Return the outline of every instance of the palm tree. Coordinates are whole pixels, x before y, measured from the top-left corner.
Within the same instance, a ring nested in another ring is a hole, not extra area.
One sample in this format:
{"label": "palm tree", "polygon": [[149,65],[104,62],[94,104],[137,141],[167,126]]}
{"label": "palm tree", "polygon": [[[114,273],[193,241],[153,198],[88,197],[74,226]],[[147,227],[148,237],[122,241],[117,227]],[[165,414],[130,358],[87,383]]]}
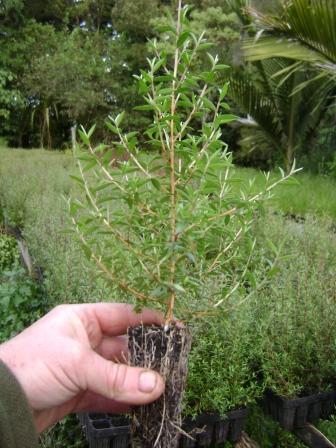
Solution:
{"label": "palm tree", "polygon": [[258,39],[252,38],[245,40],[245,51],[247,59],[251,61],[262,60],[273,57],[284,57],[295,61],[293,68],[297,68],[304,63],[308,63],[318,69],[320,76],[331,76],[335,79],[336,73],[336,0],[288,0],[284,3],[282,14],[276,17],[263,15],[250,8],[250,13],[259,26]]}
{"label": "palm tree", "polygon": [[306,88],[293,93],[299,85],[307,80],[307,72],[297,71],[289,76],[283,76],[281,80],[274,76],[279,72],[286,70],[292,64],[288,59],[280,58],[264,60],[253,66],[251,71],[245,70],[241,74],[237,73],[231,78],[230,91],[234,100],[248,115],[248,120],[242,120],[242,124],[253,126],[251,138],[256,147],[267,144],[276,154],[281,154],[286,170],[289,171],[293,163],[297,148],[304,148],[307,152],[312,145],[316,130],[325,113],[328,102],[328,97],[325,92],[326,85],[316,80],[308,84]]}
{"label": "palm tree", "polygon": [[243,9],[240,15],[244,25],[248,25],[249,36],[244,39],[244,50],[246,58],[251,64],[240,74],[235,74],[231,82],[231,92],[235,100],[252,119],[243,122],[256,126],[252,136],[255,143],[266,143],[275,151],[282,154],[287,171],[293,162],[296,150],[301,147],[307,152],[313,144],[313,139],[335,91],[336,61],[336,0],[288,0],[283,4],[281,13],[277,16],[264,15],[251,8],[249,0],[239,0],[237,8]]}

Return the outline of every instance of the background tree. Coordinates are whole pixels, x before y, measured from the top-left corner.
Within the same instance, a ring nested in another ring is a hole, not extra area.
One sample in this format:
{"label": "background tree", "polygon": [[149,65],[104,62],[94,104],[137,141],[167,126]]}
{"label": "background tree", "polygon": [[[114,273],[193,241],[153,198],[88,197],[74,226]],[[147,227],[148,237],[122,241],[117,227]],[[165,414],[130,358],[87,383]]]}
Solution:
{"label": "background tree", "polygon": [[252,67],[249,73],[246,69],[242,74],[235,73],[231,80],[231,94],[234,99],[248,115],[247,119],[241,120],[242,124],[249,126],[251,130],[246,136],[244,144],[248,146],[249,151],[264,152],[264,161],[258,161],[263,164],[267,161],[268,166],[263,167],[268,169],[278,163],[284,164],[286,171],[290,170],[297,152],[303,149],[308,152],[314,143],[319,125],[326,112],[328,104],[328,98],[325,94],[325,85],[320,83],[316,80],[308,85],[305,89],[293,93],[298,86],[309,78],[309,74],[300,71],[280,80],[273,76],[280,71],[286,70],[291,63],[288,59],[271,59]]}
{"label": "background tree", "polygon": [[[245,48],[248,60],[256,61],[274,57],[284,57],[312,65],[324,74],[332,77],[336,77],[336,37],[335,33],[336,7],[336,0],[295,0],[283,2],[281,14],[275,16],[262,14],[256,10],[251,11],[260,30],[260,37],[255,41],[247,41]],[[299,68],[301,64],[296,64],[294,68]]]}
{"label": "background tree", "polygon": [[[298,42],[284,42],[283,35],[278,32],[280,28],[290,30],[296,26],[297,33],[305,14],[315,23],[314,28],[320,27],[327,10],[326,2],[318,0],[311,2],[307,0],[298,0],[286,3],[282,6],[280,18],[265,15],[252,9],[246,10],[250,3],[246,0],[241,0],[239,6],[242,12],[239,16],[245,25],[249,24],[249,37],[245,39],[245,48],[248,61],[252,61],[239,73],[235,73],[232,77],[232,93],[235,100],[248,115],[248,119],[241,122],[256,127],[252,132],[245,131],[246,136],[245,141],[253,148],[262,148],[268,164],[272,165],[282,155],[287,171],[293,162],[293,158],[303,152],[311,154],[320,125],[331,101],[331,95],[334,90],[334,83],[328,78],[321,79],[321,75],[312,69],[308,70],[291,60]],[[262,24],[278,24],[278,31],[277,38],[267,37],[258,39],[259,35],[258,28]],[[317,8],[320,21],[312,20]],[[306,39],[306,51],[302,53],[312,52],[308,48],[309,38],[300,37]],[[292,17],[292,23],[285,21]],[[265,49],[263,58],[261,48]],[[329,15],[331,11],[331,2],[329,6]],[[288,34],[293,38],[293,31]],[[322,43],[321,51],[325,51]],[[328,24],[327,29],[331,30]],[[284,48],[290,51],[285,52]],[[329,19],[329,24],[333,21]]]}

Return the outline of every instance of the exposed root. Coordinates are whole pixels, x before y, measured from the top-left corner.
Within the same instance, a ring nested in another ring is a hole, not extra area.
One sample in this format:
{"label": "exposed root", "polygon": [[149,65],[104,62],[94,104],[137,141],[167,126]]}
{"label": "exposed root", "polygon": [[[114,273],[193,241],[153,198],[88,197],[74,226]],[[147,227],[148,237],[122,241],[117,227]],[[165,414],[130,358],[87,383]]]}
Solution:
{"label": "exposed root", "polygon": [[153,369],[162,375],[166,383],[165,392],[156,402],[140,407],[134,412],[137,425],[137,434],[143,448],[177,448],[182,429],[181,405],[186,382],[188,357],[191,344],[191,337],[187,328],[179,328],[174,325],[166,328],[154,326],[130,328],[128,332],[129,338],[129,361],[131,365]]}

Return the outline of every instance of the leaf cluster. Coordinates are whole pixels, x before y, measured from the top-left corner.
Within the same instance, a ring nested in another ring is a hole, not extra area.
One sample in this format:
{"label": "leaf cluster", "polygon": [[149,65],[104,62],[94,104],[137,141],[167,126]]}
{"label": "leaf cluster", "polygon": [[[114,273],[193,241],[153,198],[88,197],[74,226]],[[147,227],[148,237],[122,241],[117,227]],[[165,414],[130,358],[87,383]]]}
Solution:
{"label": "leaf cluster", "polygon": [[0,341],[5,341],[20,331],[40,317],[44,309],[42,302],[42,289],[31,278],[27,276],[25,270],[20,266],[19,253],[15,238],[0,234],[0,323]]}
{"label": "leaf cluster", "polygon": [[11,268],[15,264],[17,264],[19,257],[19,253],[17,244],[15,239],[0,232],[0,276],[3,271]]}
{"label": "leaf cluster", "polygon": [[202,413],[210,413],[217,412],[223,416],[231,410],[240,408],[252,403],[262,395],[264,385],[259,380],[255,367],[253,347],[255,343],[254,336],[250,330],[250,316],[246,306],[230,314],[230,319],[221,318],[216,320],[210,320],[203,322],[194,329],[195,335],[194,342],[189,357],[188,370],[189,368],[185,400],[185,415],[196,416]]}
{"label": "leaf cluster", "polygon": [[[139,90],[146,103],[135,108],[153,116],[152,122],[141,136],[138,132],[124,132],[122,126],[125,116],[124,112],[108,119],[107,126],[113,136],[113,146],[91,144],[94,127],[86,132],[83,128],[80,134],[83,144],[76,153],[80,175],[72,176],[83,192],[85,199],[69,200],[69,208],[75,231],[89,259],[93,260],[112,286],[121,289],[129,298],[133,297],[141,306],[150,303],[164,309],[178,297],[188,297],[188,307],[179,300],[175,303],[182,316],[187,317],[191,302],[197,302],[202,294],[205,286],[213,277],[213,297],[207,307],[218,307],[240,284],[229,275],[222,275],[239,255],[236,243],[243,238],[248,238],[248,230],[261,201],[275,185],[268,185],[264,192],[254,195],[233,191],[231,187],[235,181],[231,155],[222,139],[222,127],[238,117],[227,112],[228,106],[225,100],[229,84],[218,87],[219,74],[228,67],[220,63],[217,58],[208,53],[209,67],[197,74],[189,71],[197,54],[209,48],[203,36],[196,36],[189,26],[188,7],[179,11],[177,26],[165,26],[161,31],[169,34],[175,45],[173,65],[165,52],[158,49],[156,41],[151,42],[156,56],[148,61],[149,69],[138,74]],[[195,120],[203,117],[201,128],[195,125]],[[247,273],[243,270],[241,278]]]}
{"label": "leaf cluster", "polygon": [[[279,262],[278,269],[273,281],[260,292],[252,308],[255,314],[254,325],[255,343],[258,347],[260,364],[264,377],[265,386],[284,396],[292,397],[324,391],[333,388],[336,368],[336,336],[333,323],[335,319],[335,281],[336,241],[330,230],[328,222],[320,221],[318,225],[309,219],[306,223],[287,223],[286,239],[283,251],[291,255]],[[282,238],[279,230],[274,229],[278,234],[277,239]]]}

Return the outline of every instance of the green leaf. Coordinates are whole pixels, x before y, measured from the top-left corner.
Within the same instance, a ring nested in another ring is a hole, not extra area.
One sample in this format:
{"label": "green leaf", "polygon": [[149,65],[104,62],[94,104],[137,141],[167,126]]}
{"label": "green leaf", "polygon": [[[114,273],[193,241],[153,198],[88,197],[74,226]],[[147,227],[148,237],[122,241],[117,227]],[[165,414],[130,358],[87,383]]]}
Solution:
{"label": "green leaf", "polygon": [[225,97],[227,94],[229,86],[229,82],[228,82],[226,83],[225,83],[223,87],[220,90],[219,88],[220,96],[219,98],[221,102]]}
{"label": "green leaf", "polygon": [[155,188],[159,191],[161,190],[161,185],[158,179],[152,177],[151,180],[151,182]]}
{"label": "green leaf", "polygon": [[147,84],[143,79],[139,79],[138,84],[138,93],[141,95],[147,94],[149,90],[149,88]]}
{"label": "green leaf", "polygon": [[145,105],[136,106],[132,109],[136,110],[141,111],[150,111],[154,110],[154,107],[151,105],[147,104]]}
{"label": "green leaf", "polygon": [[82,140],[84,144],[88,146],[90,143],[89,138],[84,129],[83,127],[83,129],[78,131],[79,134],[81,139]]}
{"label": "green leaf", "polygon": [[84,186],[84,182],[83,179],[75,175],[70,174],[70,176],[69,177],[74,180],[79,184],[82,186]]}
{"label": "green leaf", "polygon": [[168,25],[160,25],[156,27],[155,26],[155,30],[159,33],[171,32],[172,33],[175,35],[176,34],[176,30],[175,27]]}
{"label": "green leaf", "polygon": [[134,131],[127,133],[126,136],[127,139],[130,139],[138,135],[140,133],[137,131]]}
{"label": "green leaf", "polygon": [[93,134],[96,128],[96,127],[95,123],[90,129],[87,134],[90,139]]}
{"label": "green leaf", "polygon": [[87,162],[84,167],[83,170],[83,172],[87,172],[88,171],[94,167],[97,166],[97,161],[98,160],[94,159],[90,162]]}
{"label": "green leaf", "polygon": [[191,36],[191,31],[187,30],[181,33],[177,41],[177,47],[180,48]]}
{"label": "green leaf", "polygon": [[214,47],[214,43],[206,42],[202,43],[198,46],[199,51],[204,51]]}
{"label": "green leaf", "polygon": [[204,96],[203,101],[204,106],[214,111],[216,110],[216,106],[207,98],[205,97]]}
{"label": "green leaf", "polygon": [[162,58],[158,60],[155,64],[153,68],[153,73],[154,73],[160,69],[165,63],[166,62],[165,58]]}
{"label": "green leaf", "polygon": [[107,127],[115,134],[118,134],[118,130],[112,123],[108,122],[106,122]]}
{"label": "green leaf", "polygon": [[214,66],[214,70],[219,71],[230,69],[231,67],[227,65],[223,64],[217,64]]}
{"label": "green leaf", "polygon": [[215,122],[215,124],[217,127],[223,124],[229,123],[230,122],[235,121],[240,118],[239,117],[235,115],[231,114],[223,114],[225,115],[220,115],[216,117]]}
{"label": "green leaf", "polygon": [[185,293],[185,289],[179,284],[174,283],[174,284],[171,285],[171,288],[175,290],[175,292],[181,293]]}
{"label": "green leaf", "polygon": [[124,118],[125,114],[125,111],[124,111],[119,114],[117,116],[114,121],[115,121],[116,126],[119,127],[119,126],[122,122]]}
{"label": "green leaf", "polygon": [[165,74],[167,75],[156,76],[155,78],[155,82],[169,82],[174,80],[174,76],[170,74]]}

